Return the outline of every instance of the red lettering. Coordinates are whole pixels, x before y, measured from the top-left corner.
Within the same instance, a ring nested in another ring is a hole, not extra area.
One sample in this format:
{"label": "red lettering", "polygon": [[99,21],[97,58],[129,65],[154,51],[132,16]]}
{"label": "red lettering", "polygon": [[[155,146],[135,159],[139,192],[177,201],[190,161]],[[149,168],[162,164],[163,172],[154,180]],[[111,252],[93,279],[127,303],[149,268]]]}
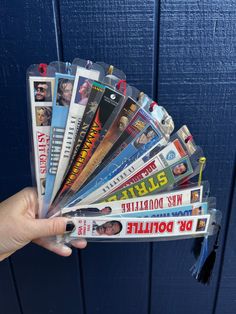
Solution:
{"label": "red lettering", "polygon": [[179,231],[182,232],[186,231],[190,231],[192,230],[193,220],[188,221],[184,220],[180,220],[179,222],[178,220],[179,227]]}
{"label": "red lettering", "polygon": [[178,206],[182,205],[182,194],[178,195],[177,196],[177,206]]}

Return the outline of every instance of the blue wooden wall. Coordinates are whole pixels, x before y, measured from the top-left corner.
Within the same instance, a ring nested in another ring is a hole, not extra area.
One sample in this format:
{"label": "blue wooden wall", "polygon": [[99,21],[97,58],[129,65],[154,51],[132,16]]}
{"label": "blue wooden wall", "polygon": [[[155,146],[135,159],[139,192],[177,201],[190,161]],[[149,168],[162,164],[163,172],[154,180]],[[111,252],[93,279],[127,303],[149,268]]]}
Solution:
{"label": "blue wooden wall", "polygon": [[232,0],[159,0],[51,0],[0,0],[0,70],[1,136],[1,201],[31,183],[28,136],[25,71],[30,64],[59,60],[70,61],[77,57],[114,64],[126,72],[128,81],[159,101],[173,117],[177,128],[186,123],[194,135],[196,142],[203,147],[207,158],[207,168],[203,176],[211,182],[211,194],[217,197],[217,205],[223,214],[223,225],[219,250],[211,284],[207,287],[199,284],[191,277],[189,270],[194,260],[190,252],[192,240],[151,243],[90,243],[85,251],[74,251],[70,258],[62,258],[33,245],[28,246],[0,264],[0,314],[7,314],[111,314],[176,314],[181,313],[221,314],[236,313],[236,251],[235,247],[236,229],[235,143],[236,131],[236,2]]}

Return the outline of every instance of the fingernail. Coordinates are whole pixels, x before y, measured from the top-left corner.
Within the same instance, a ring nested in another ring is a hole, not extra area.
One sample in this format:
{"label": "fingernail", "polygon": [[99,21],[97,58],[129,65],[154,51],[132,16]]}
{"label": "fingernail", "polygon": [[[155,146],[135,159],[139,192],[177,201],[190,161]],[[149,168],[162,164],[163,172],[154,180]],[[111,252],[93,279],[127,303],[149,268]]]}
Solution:
{"label": "fingernail", "polygon": [[68,221],[66,225],[66,232],[72,232],[75,227],[75,223],[74,225],[73,221]]}
{"label": "fingernail", "polygon": [[64,245],[65,246],[61,247],[61,250],[64,255],[65,253],[65,256],[67,256],[71,255],[72,251],[71,248],[68,247]]}

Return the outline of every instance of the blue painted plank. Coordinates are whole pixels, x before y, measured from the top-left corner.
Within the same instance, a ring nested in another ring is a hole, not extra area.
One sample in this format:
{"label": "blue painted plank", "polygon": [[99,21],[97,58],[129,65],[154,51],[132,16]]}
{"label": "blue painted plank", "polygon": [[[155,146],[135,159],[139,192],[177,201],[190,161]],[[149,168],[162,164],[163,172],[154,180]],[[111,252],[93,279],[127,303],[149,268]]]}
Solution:
{"label": "blue painted plank", "polygon": [[[69,60],[77,57],[110,63],[121,69],[126,73],[128,82],[132,84],[151,95],[152,91],[154,60],[154,28],[156,24],[155,15],[155,1],[145,0],[127,1],[123,0],[99,1],[94,0],[82,1],[67,0],[60,3],[61,23],[64,57]],[[90,243],[87,249],[81,253],[86,313],[90,314],[101,313],[106,314],[110,313],[139,314],[148,313],[149,303],[150,247],[149,243]]]}
{"label": "blue painted plank", "polygon": [[[192,132],[197,143],[204,148],[207,159],[207,167],[203,177],[211,182],[211,194],[217,197],[217,207],[223,211],[223,223],[222,238],[224,239],[226,231],[226,219],[229,210],[228,206],[231,196],[231,188],[234,162],[236,129],[235,125],[236,111],[235,99],[236,93],[236,74],[232,65],[235,58],[235,29],[233,25],[235,17],[236,5],[231,1],[185,1],[170,0],[161,2],[160,23],[159,71],[158,75],[159,79],[157,87],[159,103],[164,106],[173,116],[177,128],[183,124],[187,124]],[[220,274],[219,270],[222,254],[222,248],[219,250],[210,288],[201,286],[190,277],[189,268],[194,262],[190,252],[193,241],[187,240],[173,243],[159,243],[154,245],[153,252],[152,293],[151,313],[163,313],[183,312],[198,313],[200,308],[202,313],[213,313],[215,305]],[[155,291],[161,291],[161,298],[156,297]]]}
{"label": "blue painted plank", "polygon": [[0,263],[0,295],[1,313],[8,313],[21,314],[20,307],[15,289],[9,262],[9,260],[7,259],[1,262]]}
{"label": "blue painted plank", "polygon": [[61,2],[60,8],[61,16],[61,26],[63,37],[63,45],[64,57],[69,60],[73,60],[76,57],[109,63],[121,69],[126,73],[128,81],[150,95],[152,91],[153,51],[153,31],[155,22],[154,15],[155,0],[138,0],[134,1],[118,0],[106,0],[102,1],[90,0],[67,0]]}
{"label": "blue painted plank", "polygon": [[[50,0],[42,1],[38,0],[34,1],[25,0],[19,1],[1,1],[0,16],[0,77],[1,127],[2,137],[1,146],[4,151],[1,155],[1,192],[0,201],[27,185],[31,185],[31,178],[29,158],[29,139],[27,120],[26,81],[26,69],[32,64],[43,62],[47,63],[56,59],[58,54],[58,43],[56,39],[52,1]],[[64,314],[68,308],[70,313],[83,313],[83,307],[80,292],[79,262],[76,253],[69,259],[62,258],[36,247],[28,247],[12,256],[12,263],[15,276],[15,287],[19,294],[19,300],[22,305],[23,314],[39,313],[51,313]],[[6,300],[15,299],[15,294],[8,289]],[[70,288],[73,296],[67,303],[66,299]],[[4,311],[4,313],[17,313],[17,311]]]}
{"label": "blue painted plank", "polygon": [[[223,245],[224,253],[224,257],[222,260],[221,279],[220,277],[219,289],[217,295],[215,314],[223,313],[228,314],[235,313],[236,309],[236,301],[235,297],[236,293],[236,250],[234,245],[236,236],[236,213],[235,209],[236,203],[236,169],[235,167],[233,182],[234,189],[232,189],[232,201],[228,205],[231,210],[228,217],[228,221],[225,242],[222,238],[220,241],[221,248]],[[236,166],[236,159],[235,164]]]}
{"label": "blue painted plank", "polygon": [[150,247],[145,243],[89,243],[88,249],[82,252],[82,263],[86,313],[98,314],[102,313],[106,314],[110,313],[137,314],[141,314],[148,313],[149,302],[149,276],[150,270],[149,266],[150,256]]}
{"label": "blue painted plank", "polygon": [[1,177],[0,182],[1,190],[0,201],[24,187],[31,184],[31,179],[29,157],[29,142],[27,114],[26,87],[26,70],[30,64],[45,62],[45,63],[57,58],[51,1],[35,1],[31,3],[30,1],[1,1],[0,18],[0,86],[1,93],[0,98],[2,119],[1,124],[2,139],[1,146],[4,151],[1,155]]}
{"label": "blue painted plank", "polygon": [[74,314],[83,313],[83,303],[81,294],[80,271],[79,262],[76,250],[74,251],[72,257],[64,258],[40,248],[35,245],[31,245],[16,253],[12,258],[14,265],[14,269],[17,280],[17,286],[19,293],[24,314],[29,314],[33,313],[37,314],[48,313],[52,313],[63,314],[68,312]]}

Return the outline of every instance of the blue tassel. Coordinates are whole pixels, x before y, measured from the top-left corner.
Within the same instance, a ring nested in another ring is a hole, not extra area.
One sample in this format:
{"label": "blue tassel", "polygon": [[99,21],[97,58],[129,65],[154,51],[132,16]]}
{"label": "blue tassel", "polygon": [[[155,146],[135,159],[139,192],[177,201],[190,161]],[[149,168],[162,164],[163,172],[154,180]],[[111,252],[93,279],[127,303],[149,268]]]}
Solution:
{"label": "blue tassel", "polygon": [[198,259],[201,251],[202,243],[204,239],[204,237],[197,237],[199,238],[195,238],[191,249],[191,252],[194,256],[196,261]]}
{"label": "blue tassel", "polygon": [[198,274],[197,279],[200,283],[209,285],[208,284],[210,283],[212,273],[216,258],[216,252],[219,246],[218,241],[219,243],[219,238],[221,227],[220,225],[216,224],[216,225],[218,228],[217,234],[213,248],[213,249],[207,258],[206,258],[204,263],[199,273]]}
{"label": "blue tassel", "polygon": [[197,280],[199,275],[199,274],[206,260],[208,253],[208,238],[209,237],[205,236],[203,241],[202,241],[200,254],[197,260],[194,265],[190,268],[191,273],[192,271],[192,276],[194,276]]}

